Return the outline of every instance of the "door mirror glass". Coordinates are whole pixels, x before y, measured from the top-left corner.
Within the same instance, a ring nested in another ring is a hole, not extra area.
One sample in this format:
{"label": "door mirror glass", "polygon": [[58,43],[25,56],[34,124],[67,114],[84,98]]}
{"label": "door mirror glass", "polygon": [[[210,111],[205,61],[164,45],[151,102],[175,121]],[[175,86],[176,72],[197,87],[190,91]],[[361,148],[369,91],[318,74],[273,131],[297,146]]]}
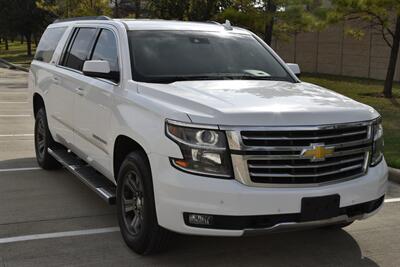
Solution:
{"label": "door mirror glass", "polygon": [[298,77],[300,77],[301,73],[301,72],[300,68],[298,64],[291,63],[287,63],[287,65],[292,72]]}
{"label": "door mirror glass", "polygon": [[111,71],[109,62],[104,60],[89,60],[85,62],[83,66],[83,74],[90,77],[102,78],[111,80],[115,82],[119,82],[119,72],[113,72]]}

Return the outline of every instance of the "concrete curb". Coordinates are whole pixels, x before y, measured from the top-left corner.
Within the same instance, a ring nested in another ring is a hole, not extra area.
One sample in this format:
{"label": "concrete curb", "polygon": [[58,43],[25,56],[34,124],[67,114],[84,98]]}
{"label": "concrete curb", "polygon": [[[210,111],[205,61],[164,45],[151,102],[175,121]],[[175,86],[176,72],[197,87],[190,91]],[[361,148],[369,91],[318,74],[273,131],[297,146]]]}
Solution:
{"label": "concrete curb", "polygon": [[0,63],[6,66],[10,69],[15,69],[20,70],[25,72],[29,72],[29,69],[27,68],[16,65],[5,60],[0,58]]}
{"label": "concrete curb", "polygon": [[390,168],[389,166],[389,179],[394,182],[399,183],[400,183],[400,169]]}

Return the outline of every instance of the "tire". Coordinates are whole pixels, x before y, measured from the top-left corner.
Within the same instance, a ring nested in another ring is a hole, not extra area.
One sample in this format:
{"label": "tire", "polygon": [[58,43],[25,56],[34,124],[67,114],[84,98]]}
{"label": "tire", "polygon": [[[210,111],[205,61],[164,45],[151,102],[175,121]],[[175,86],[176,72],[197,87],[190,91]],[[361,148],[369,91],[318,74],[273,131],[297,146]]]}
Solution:
{"label": "tire", "polygon": [[37,162],[40,167],[46,170],[48,170],[60,168],[61,165],[48,153],[48,147],[52,147],[56,144],[52,137],[48,127],[47,119],[45,110],[42,106],[36,114],[34,133],[35,149]]}
{"label": "tire", "polygon": [[163,250],[171,237],[172,233],[158,225],[156,214],[152,179],[151,172],[145,153],[140,151],[136,151],[131,153],[127,156],[122,164],[118,175],[117,186],[117,214],[122,236],[127,245],[135,252],[142,255],[154,254]]}
{"label": "tire", "polygon": [[323,229],[332,230],[339,230],[348,226],[354,223],[354,221],[350,222],[346,222],[334,224],[325,226],[324,228],[323,226]]}

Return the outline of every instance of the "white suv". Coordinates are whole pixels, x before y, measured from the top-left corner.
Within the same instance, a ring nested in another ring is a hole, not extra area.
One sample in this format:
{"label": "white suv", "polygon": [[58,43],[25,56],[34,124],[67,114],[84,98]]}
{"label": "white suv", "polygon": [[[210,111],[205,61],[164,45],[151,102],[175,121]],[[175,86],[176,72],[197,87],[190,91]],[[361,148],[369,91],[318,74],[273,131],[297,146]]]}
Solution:
{"label": "white suv", "polygon": [[110,203],[116,202],[121,232],[128,246],[138,253],[145,254],[160,249],[172,232],[197,235],[234,236],[306,227],[342,227],[376,213],[382,204],[387,186],[387,166],[382,154],[383,133],[379,114],[372,108],[331,91],[299,80],[294,73],[300,69],[295,65],[287,65],[256,35],[246,30],[225,24],[146,20],[114,20],[103,17],[56,22],[48,27],[41,40],[31,67],[29,84],[35,119],[35,142],[38,164],[46,170],[63,165]]}

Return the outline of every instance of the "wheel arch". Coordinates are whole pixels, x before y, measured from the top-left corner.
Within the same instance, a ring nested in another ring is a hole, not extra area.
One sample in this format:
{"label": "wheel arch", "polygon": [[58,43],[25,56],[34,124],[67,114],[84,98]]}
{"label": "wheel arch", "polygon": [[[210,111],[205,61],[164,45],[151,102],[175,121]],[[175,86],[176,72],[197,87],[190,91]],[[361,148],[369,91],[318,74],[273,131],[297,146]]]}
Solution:
{"label": "wheel arch", "polygon": [[[120,168],[124,160],[128,154],[134,151],[142,151],[146,156],[146,161],[149,163],[149,159],[148,159],[146,151],[142,145],[141,145],[133,139],[125,135],[119,135],[115,140],[114,144],[113,155],[113,169],[114,177],[115,181],[117,181]],[[151,169],[150,165],[150,163],[149,166]]]}
{"label": "wheel arch", "polygon": [[33,114],[36,119],[36,115],[40,108],[43,107],[45,108],[44,100],[42,96],[38,93],[36,91],[33,95],[32,101],[33,109]]}

